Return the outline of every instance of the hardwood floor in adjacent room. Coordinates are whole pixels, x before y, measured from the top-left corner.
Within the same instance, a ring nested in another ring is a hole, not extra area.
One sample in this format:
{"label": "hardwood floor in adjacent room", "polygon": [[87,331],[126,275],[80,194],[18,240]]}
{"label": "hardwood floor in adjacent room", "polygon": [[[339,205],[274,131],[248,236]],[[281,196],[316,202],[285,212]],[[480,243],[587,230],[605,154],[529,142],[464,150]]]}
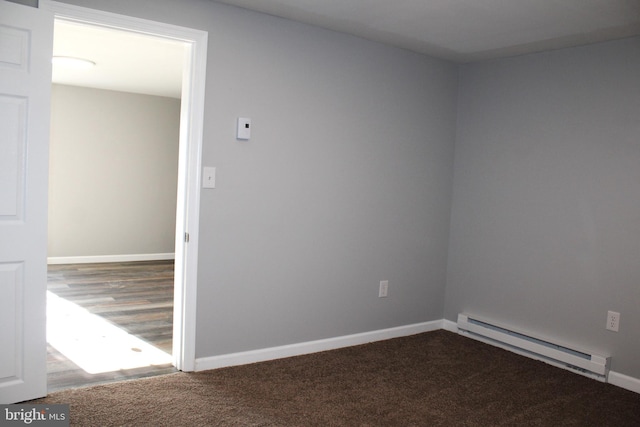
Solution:
{"label": "hardwood floor in adjacent room", "polygon": [[[120,263],[48,265],[48,290],[57,296],[78,306],[167,353],[172,354],[174,263],[173,260]],[[48,343],[47,367],[48,371],[48,391],[52,391],[100,383],[157,375],[177,371],[171,364],[167,364],[92,374],[86,372]],[[133,347],[131,351],[140,351]]]}

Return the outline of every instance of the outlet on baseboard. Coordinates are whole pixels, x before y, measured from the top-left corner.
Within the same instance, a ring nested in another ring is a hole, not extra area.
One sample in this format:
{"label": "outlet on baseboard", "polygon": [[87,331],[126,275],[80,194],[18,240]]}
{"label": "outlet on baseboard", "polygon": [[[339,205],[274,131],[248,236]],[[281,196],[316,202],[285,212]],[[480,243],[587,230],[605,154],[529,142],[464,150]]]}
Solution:
{"label": "outlet on baseboard", "polygon": [[606,329],[612,331],[617,332],[619,331],[620,313],[611,311],[608,311]]}
{"label": "outlet on baseboard", "polygon": [[387,297],[388,293],[388,280],[383,280],[385,281],[380,281],[379,290],[379,296],[380,298],[385,297]]}

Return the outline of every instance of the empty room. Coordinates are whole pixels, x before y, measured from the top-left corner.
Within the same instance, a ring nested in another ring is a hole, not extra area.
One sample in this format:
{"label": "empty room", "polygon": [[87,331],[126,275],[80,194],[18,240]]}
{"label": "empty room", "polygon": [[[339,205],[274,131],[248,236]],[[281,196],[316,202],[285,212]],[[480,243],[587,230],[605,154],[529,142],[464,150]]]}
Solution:
{"label": "empty room", "polygon": [[[20,66],[23,57],[8,49],[1,81],[49,74],[49,84],[1,85],[7,127],[3,180],[0,226],[3,339],[0,404],[68,405],[72,425],[637,425],[640,421],[640,166],[640,3],[625,1],[346,1],[144,0],[26,0],[3,3],[1,27],[8,41],[34,42],[32,67]],[[175,246],[178,317],[174,317],[173,374],[47,393],[45,320],[47,195],[50,148],[51,46],[54,20],[88,23],[174,39],[186,44],[180,120]]]}
{"label": "empty room", "polygon": [[[174,259],[182,71],[184,48],[182,43],[96,26],[57,20],[54,26],[49,183],[48,257],[48,390],[171,371]],[[75,64],[69,58],[91,57],[91,62]],[[76,316],[67,315],[61,305],[72,308]],[[166,71],[155,79],[158,67]],[[89,321],[103,326],[85,327]],[[91,314],[83,317],[84,310]]]}

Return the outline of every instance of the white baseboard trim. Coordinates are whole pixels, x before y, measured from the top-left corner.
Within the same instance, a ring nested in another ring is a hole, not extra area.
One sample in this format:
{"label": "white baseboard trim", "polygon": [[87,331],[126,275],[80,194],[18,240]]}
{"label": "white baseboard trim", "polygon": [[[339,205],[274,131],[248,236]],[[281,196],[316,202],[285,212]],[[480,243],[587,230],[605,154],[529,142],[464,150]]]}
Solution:
{"label": "white baseboard trim", "polygon": [[[295,344],[202,358],[197,358],[195,362],[195,371],[200,371],[260,362],[336,349],[407,336],[443,329],[450,332],[458,333],[457,323],[446,319],[432,321],[357,334]],[[640,379],[632,377],[612,371],[609,371],[607,383],[635,392],[640,394]]]}
{"label": "white baseboard trim", "polygon": [[351,335],[282,346],[249,351],[202,358],[197,358],[195,362],[195,371],[200,371],[260,362],[342,348],[411,335],[442,329],[442,320],[433,321]]}
{"label": "white baseboard trim", "polygon": [[640,379],[632,377],[612,371],[610,371],[608,377],[608,382],[613,385],[629,390],[636,393],[640,393]]}
{"label": "white baseboard trim", "polygon": [[118,255],[88,256],[64,257],[47,257],[47,264],[72,264],[95,263],[129,262],[144,261],[171,260],[175,258],[175,253],[157,253],[155,254],[140,254]]}
{"label": "white baseboard trim", "polygon": [[457,324],[456,322],[445,319],[443,319],[442,322],[443,323],[442,328],[443,329],[450,332],[457,333],[458,333],[458,329]]}

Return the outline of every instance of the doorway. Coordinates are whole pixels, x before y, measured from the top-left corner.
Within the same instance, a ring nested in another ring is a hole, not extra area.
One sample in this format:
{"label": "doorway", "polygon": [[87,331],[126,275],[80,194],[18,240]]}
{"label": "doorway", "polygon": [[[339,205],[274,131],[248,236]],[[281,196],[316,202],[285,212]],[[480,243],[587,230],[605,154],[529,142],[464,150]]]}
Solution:
{"label": "doorway", "polygon": [[204,81],[206,73],[206,56],[207,36],[205,32],[118,15],[45,0],[41,0],[40,7],[52,11],[57,21],[62,21],[108,29],[116,28],[140,36],[142,35],[184,44],[184,56],[182,67],[178,166],[177,203],[174,238],[175,242],[175,257],[172,364],[179,370],[190,371],[195,370],[195,300],[197,269],[197,250],[200,168],[200,157],[202,138],[204,95]]}
{"label": "doorway", "polygon": [[180,125],[180,102],[185,43],[146,35],[57,19],[54,25],[54,51],[50,153],[49,230],[49,274],[47,298],[47,321],[49,390],[165,373],[172,362],[173,256],[174,249]]}

